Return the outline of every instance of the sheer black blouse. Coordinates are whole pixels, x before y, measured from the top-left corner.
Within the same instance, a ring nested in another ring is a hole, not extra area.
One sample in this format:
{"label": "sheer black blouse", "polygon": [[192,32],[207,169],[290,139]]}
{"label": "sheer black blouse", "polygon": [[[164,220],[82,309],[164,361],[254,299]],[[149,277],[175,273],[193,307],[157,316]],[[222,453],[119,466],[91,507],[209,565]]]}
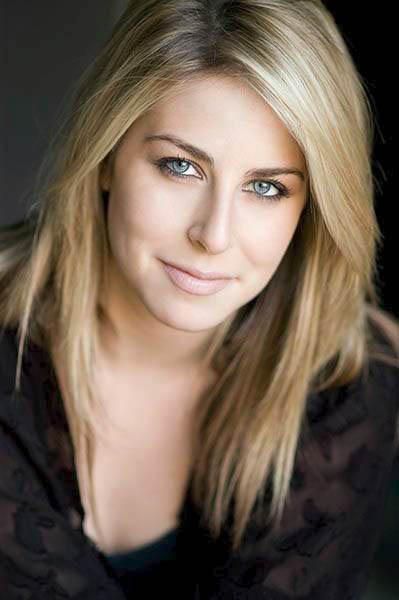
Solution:
{"label": "sheer black blouse", "polygon": [[[297,455],[290,494],[280,530],[273,534],[254,514],[242,545],[237,552],[231,552],[223,534],[216,543],[200,523],[199,515],[192,501],[189,486],[173,541],[166,554],[171,559],[160,563],[150,559],[146,564],[148,585],[139,585],[139,570],[130,570],[127,555],[124,565],[103,554],[82,531],[83,512],[74,464],[74,453],[59,388],[48,354],[30,341],[24,353],[20,395],[14,392],[17,352],[16,332],[11,329],[0,330],[0,598],[7,600],[122,600],[170,596],[187,600],[361,600],[381,531],[383,511],[392,476],[399,464],[399,452],[396,439],[399,413],[399,369],[377,360],[371,362],[368,381],[360,377],[349,385],[309,395],[306,417],[309,432]],[[395,354],[381,333],[380,341],[387,354]]]}

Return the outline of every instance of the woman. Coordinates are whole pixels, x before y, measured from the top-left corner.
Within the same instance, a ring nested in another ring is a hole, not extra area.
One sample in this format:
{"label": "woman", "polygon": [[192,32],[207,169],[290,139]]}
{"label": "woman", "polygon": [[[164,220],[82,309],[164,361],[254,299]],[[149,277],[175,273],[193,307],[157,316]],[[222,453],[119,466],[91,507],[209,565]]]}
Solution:
{"label": "woman", "polygon": [[378,244],[382,240],[375,214],[371,159],[373,122],[367,95],[334,19],[319,0],[244,0],[209,2],[202,0],[143,0],[130,2],[105,47],[83,77],[58,142],[52,178],[41,187],[38,202],[25,220],[1,232],[0,271],[1,373],[0,588],[6,598],[151,598],[163,593],[187,599],[361,598],[380,531],[381,516],[397,451],[399,327],[395,318],[382,310],[376,289]]}

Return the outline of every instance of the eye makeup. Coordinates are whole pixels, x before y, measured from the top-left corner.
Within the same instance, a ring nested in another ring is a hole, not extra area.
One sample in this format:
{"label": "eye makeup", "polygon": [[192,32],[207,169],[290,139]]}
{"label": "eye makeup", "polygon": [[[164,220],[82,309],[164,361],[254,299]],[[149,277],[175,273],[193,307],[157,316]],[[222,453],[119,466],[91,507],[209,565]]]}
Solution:
{"label": "eye makeup", "polygon": [[[184,182],[189,178],[193,177],[198,179],[202,178],[191,174],[187,175],[168,165],[175,163],[184,163],[198,171],[197,165],[184,156],[176,155],[178,156],[172,156],[162,157],[154,161],[153,164],[163,173],[170,177],[181,180]],[[267,180],[257,179],[252,180],[250,183],[265,183],[269,186],[268,189],[270,189],[270,185],[276,189],[277,193],[270,195],[266,195],[257,191],[249,191],[249,193],[253,193],[262,202],[278,202],[284,197],[290,196],[290,190],[280,181],[274,178],[268,178]]]}

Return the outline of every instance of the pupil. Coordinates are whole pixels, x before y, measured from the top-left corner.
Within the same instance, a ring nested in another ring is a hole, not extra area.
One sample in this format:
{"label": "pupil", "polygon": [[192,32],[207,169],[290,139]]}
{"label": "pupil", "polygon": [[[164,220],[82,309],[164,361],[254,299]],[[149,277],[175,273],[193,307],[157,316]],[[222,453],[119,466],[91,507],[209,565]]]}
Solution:
{"label": "pupil", "polygon": [[269,186],[269,184],[265,182],[259,181],[261,182],[256,182],[256,184],[260,185],[263,189],[264,191],[266,185],[266,188]]}

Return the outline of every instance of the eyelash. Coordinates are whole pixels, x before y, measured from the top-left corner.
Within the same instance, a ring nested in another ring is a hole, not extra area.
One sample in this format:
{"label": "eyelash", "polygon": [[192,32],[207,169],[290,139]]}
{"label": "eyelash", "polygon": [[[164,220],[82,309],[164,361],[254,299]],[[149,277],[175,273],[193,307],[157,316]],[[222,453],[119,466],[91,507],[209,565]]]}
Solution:
{"label": "eyelash", "polygon": [[[165,172],[169,176],[179,179],[185,179],[193,176],[181,174],[175,172],[167,166],[167,162],[180,161],[186,162],[191,166],[195,167],[194,163],[185,157],[179,156],[168,157],[164,157],[158,160],[154,163],[161,172]],[[277,180],[273,179],[264,180],[256,179],[249,183],[260,181],[273,184],[279,192],[272,196],[266,196],[257,192],[249,192],[255,194],[261,201],[276,202],[280,201],[284,197],[288,197],[290,194],[289,190]]]}

